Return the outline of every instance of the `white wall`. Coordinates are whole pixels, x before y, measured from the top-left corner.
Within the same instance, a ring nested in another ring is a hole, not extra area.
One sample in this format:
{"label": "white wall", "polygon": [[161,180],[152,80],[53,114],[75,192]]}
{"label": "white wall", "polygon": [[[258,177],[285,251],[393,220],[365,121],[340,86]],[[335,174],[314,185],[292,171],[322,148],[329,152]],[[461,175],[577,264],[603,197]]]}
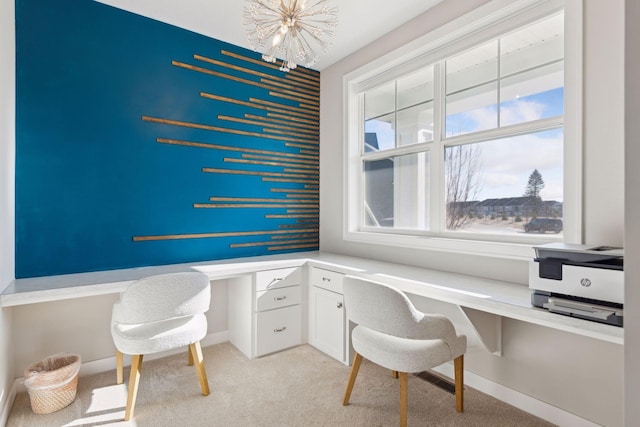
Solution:
{"label": "white wall", "polygon": [[[466,359],[465,367],[479,375],[594,422],[605,425],[621,425],[623,417],[623,347],[512,320],[505,319],[503,323],[504,355],[500,358],[473,349]],[[584,147],[583,235],[585,243],[623,245],[624,207],[624,137],[622,116],[624,111],[624,0],[584,1],[584,90],[583,133]],[[322,71],[321,86],[321,167],[320,242],[323,250],[463,273],[527,284],[527,262],[476,256],[360,244],[343,241],[343,179],[342,173],[343,141],[343,104],[342,79],[344,75],[364,65],[486,2],[482,0],[447,0],[344,60]],[[426,309],[433,305],[429,300],[418,301]]]}
{"label": "white wall", "polygon": [[626,0],[626,27],[625,48],[626,52],[625,107],[625,205],[625,257],[636,262],[627,262],[625,266],[625,330],[625,425],[629,427],[636,426],[640,417],[640,406],[638,402],[640,395],[640,364],[636,361],[640,360],[640,290],[640,265],[637,261],[640,257],[640,191],[640,169],[637,164],[640,154],[640,119],[640,81],[637,77],[640,73],[640,51],[637,44],[640,39],[640,3],[636,0]]}
{"label": "white wall", "polygon": [[624,223],[624,0],[597,1],[587,0],[584,4],[584,90],[583,97],[584,177],[583,186],[584,244],[623,245]]}
{"label": "white wall", "polygon": [[[14,170],[15,146],[15,45],[14,0],[0,0],[0,74],[1,78],[0,83],[0,293],[8,286],[14,278]],[[7,404],[11,386],[13,382],[13,358],[11,341],[12,333],[12,310],[0,309],[0,424],[3,424],[3,412]]]}

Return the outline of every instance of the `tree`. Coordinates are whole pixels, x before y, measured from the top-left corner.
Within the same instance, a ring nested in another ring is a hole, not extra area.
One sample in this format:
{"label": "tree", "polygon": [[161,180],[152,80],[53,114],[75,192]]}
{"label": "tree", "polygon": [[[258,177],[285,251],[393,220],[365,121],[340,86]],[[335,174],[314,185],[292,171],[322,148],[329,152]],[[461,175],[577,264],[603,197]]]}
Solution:
{"label": "tree", "polygon": [[524,195],[526,197],[533,197],[541,200],[540,193],[542,189],[543,189],[545,185],[542,176],[538,170],[534,168],[534,171],[530,174]]}
{"label": "tree", "polygon": [[447,205],[447,210],[446,225],[449,230],[455,230],[460,228],[469,222],[471,218],[469,214],[472,213],[472,207],[476,197],[481,190],[480,175],[481,166],[480,161],[481,148],[476,145],[457,145],[459,146],[450,147],[445,150],[446,197]]}
{"label": "tree", "polygon": [[524,196],[531,198],[531,213],[533,217],[537,217],[539,213],[542,206],[542,200],[540,194],[541,191],[544,187],[544,181],[540,173],[537,169],[533,169],[535,170],[530,174],[527,185],[525,189]]}

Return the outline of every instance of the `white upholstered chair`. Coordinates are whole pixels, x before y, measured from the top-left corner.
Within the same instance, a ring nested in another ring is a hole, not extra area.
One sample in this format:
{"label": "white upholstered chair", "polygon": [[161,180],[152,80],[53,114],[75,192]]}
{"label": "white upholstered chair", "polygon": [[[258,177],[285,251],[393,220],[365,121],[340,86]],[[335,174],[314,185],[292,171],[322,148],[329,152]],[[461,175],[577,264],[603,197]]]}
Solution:
{"label": "white upholstered chair", "polygon": [[125,419],[130,420],[133,416],[142,364],[143,355],[156,353],[181,347],[188,346],[189,365],[195,364],[203,395],[209,395],[209,388],[200,345],[200,341],[207,334],[207,321],[204,313],[209,309],[211,293],[209,279],[205,274],[197,272],[184,272],[152,276],[133,282],[123,293],[119,301],[114,304],[112,313],[111,332],[116,347],[117,383],[123,384],[123,354],[133,355],[132,360]]}
{"label": "white upholstered chair", "polygon": [[357,325],[352,332],[352,344],[356,352],[344,396],[343,405],[348,405],[351,393],[363,358],[391,370],[395,378],[399,377],[400,397],[400,426],[407,426],[407,373],[421,372],[435,367],[449,361],[454,360],[456,407],[458,412],[463,412],[463,358],[467,343],[466,336],[457,334],[453,325],[446,317],[436,314],[426,314],[417,310],[405,294],[392,287],[379,283],[347,275],[343,281],[344,299],[347,317]]}

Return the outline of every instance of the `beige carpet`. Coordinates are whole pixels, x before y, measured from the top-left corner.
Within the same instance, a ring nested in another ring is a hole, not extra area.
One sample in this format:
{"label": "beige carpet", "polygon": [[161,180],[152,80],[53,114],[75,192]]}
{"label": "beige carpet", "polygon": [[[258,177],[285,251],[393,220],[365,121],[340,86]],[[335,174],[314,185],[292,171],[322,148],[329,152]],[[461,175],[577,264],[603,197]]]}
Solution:
{"label": "beige carpet", "polygon": [[[36,415],[31,412],[28,393],[19,393],[8,420],[7,427],[106,425],[143,426],[398,426],[398,384],[389,371],[365,361],[360,370],[349,406],[343,407],[341,403],[349,368],[307,345],[250,361],[228,342],[203,349],[211,392],[207,398],[201,395],[195,369],[186,363],[186,353],[144,363],[134,420],[127,423],[122,421],[126,399],[126,385],[115,385],[115,371],[80,378],[77,398],[71,405],[53,414]],[[408,422],[411,426],[546,426],[550,424],[468,387],[465,391],[465,412],[460,414],[455,411],[455,396],[410,374]]]}

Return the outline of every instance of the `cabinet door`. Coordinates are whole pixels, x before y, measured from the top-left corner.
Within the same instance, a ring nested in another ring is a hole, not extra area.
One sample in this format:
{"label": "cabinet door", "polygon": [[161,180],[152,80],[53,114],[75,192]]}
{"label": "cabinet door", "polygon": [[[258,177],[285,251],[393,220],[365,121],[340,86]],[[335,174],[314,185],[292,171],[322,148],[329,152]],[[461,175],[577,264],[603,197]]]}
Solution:
{"label": "cabinet door", "polygon": [[309,321],[309,343],[330,356],[344,363],[345,323],[345,314],[342,295],[312,285],[309,290],[310,294]]}

